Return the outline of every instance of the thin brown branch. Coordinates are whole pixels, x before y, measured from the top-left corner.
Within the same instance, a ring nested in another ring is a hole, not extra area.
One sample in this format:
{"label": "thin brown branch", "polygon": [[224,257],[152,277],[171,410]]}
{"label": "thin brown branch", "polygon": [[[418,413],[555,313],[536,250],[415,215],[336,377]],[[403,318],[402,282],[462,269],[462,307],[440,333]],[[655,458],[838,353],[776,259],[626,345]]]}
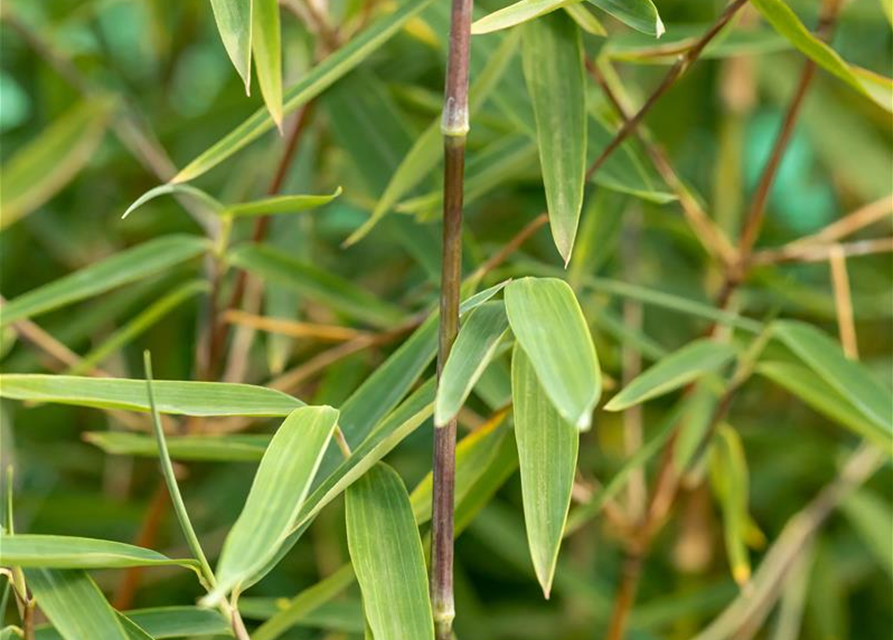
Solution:
{"label": "thin brown branch", "polygon": [[817,233],[797,239],[785,246],[792,247],[798,247],[812,245],[825,245],[834,243],[868,226],[885,218],[892,219],[890,214],[893,209],[893,194],[867,204],[838,220],[830,224]]}

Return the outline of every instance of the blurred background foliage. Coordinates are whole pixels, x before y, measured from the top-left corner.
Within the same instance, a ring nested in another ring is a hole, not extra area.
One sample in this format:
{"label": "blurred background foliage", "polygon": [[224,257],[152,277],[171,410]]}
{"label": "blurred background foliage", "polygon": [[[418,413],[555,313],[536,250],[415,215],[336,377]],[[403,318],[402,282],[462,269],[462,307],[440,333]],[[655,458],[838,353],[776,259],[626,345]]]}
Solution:
{"label": "blurred background foliage", "polygon": [[[21,21],[89,84],[89,96],[74,88],[6,21],[1,22],[0,121],[3,164],[43,132],[68,120],[71,138],[60,147],[61,182],[32,213],[4,227],[0,239],[0,290],[7,300],[126,247],[169,232],[203,232],[174,199],[157,199],[123,223],[119,216],[135,198],[161,181],[137,161],[112,131],[123,113],[146,126],[179,168],[262,105],[258,90],[248,98],[219,41],[208,2],[203,0],[6,0]],[[312,214],[275,218],[269,242],[347,279],[411,314],[436,300],[439,255],[437,223],[392,214],[360,243],[343,249],[341,242],[364,221],[412,142],[439,113],[446,52],[445,5],[438,3],[312,104],[296,160],[287,177],[283,193],[328,193],[342,185],[345,195]],[[718,223],[734,237],[777,131],[803,59],[778,37],[765,36],[736,55],[705,55],[648,116],[647,126]],[[565,541],[552,600],[542,600],[527,554],[517,477],[512,477],[457,542],[457,636],[463,640],[592,638],[605,624],[621,567],[617,533],[601,519],[588,523]],[[17,466],[18,529],[138,541],[159,494],[156,460],[109,456],[80,438],[82,433],[122,427],[100,411],[2,403],[3,459]],[[863,204],[889,195],[892,183],[891,118],[837,80],[819,72],[772,190],[761,247],[774,247],[817,230]],[[593,328],[603,369],[619,380],[626,301],[579,285],[590,274],[632,282],[708,304],[720,280],[673,204],[653,204],[590,185],[570,276]],[[889,463],[831,518],[804,559],[804,579],[787,583],[804,592],[804,640],[857,640],[888,637],[893,624],[890,554],[892,477]],[[749,472],[754,566],[788,519],[836,474],[842,454],[856,439],[760,376],[737,395],[729,418],[742,440]],[[672,523],[661,535],[644,573],[629,638],[689,638],[738,594],[723,552],[721,514],[709,490],[701,486],[682,495]],[[467,207],[466,259],[469,270],[494,253],[545,205],[535,155],[518,155]],[[757,270],[741,291],[739,312],[764,320],[780,315],[807,320],[837,334],[828,262],[784,264]],[[192,264],[40,319],[40,326],[80,355],[87,353],[135,315],[202,269]],[[247,619],[260,618],[346,561],[341,501],[325,510],[291,555],[243,602]],[[202,299],[192,296],[98,364],[116,376],[141,377],[140,351],[151,349],[158,378],[192,379]],[[847,261],[861,358],[888,386],[891,381],[891,257],[887,253]],[[181,467],[187,505],[213,556],[245,498],[255,466],[250,463],[190,463]],[[845,59],[887,76],[893,75],[893,34],[877,0],[852,0],[843,10],[832,45]],[[244,202],[264,194],[284,142],[274,132],[196,182],[224,202]],[[383,344],[346,358],[302,385],[300,398],[339,405],[393,347]],[[594,429],[581,440],[581,478],[609,479],[623,462],[622,421],[616,414],[598,412]],[[318,341],[263,334],[255,339],[246,380],[261,383],[327,347]],[[645,362],[702,334],[706,320],[646,305],[640,329]],[[289,9],[283,1],[284,85],[292,84],[326,52],[326,43]],[[358,593],[351,592],[285,638],[362,637]],[[191,602],[199,593],[193,577],[179,570],[147,569],[130,606]],[[663,38],[704,30],[722,5],[715,1],[663,0],[657,4],[669,32]],[[547,231],[540,230],[491,279],[561,266]],[[471,123],[469,177],[482,176],[491,159],[482,153],[510,127],[489,106]],[[645,97],[665,72],[666,62],[617,55],[614,68],[634,101]],[[325,321],[340,320],[330,309],[273,286],[264,301],[266,315]],[[389,457],[411,487],[429,471],[430,429],[422,428]],[[655,43],[601,14],[611,38],[584,37],[588,53],[607,47],[634,52]],[[4,372],[47,371],[40,353],[6,333],[2,344]],[[183,544],[170,511],[162,505],[159,530],[147,545],[180,556]],[[363,9],[361,0],[331,0],[330,25],[354,25]],[[645,434],[657,430],[672,401],[663,398],[644,407]],[[789,1],[806,25],[815,25],[818,1]],[[106,593],[121,595],[122,572],[96,575]],[[755,637],[784,639],[775,614]],[[413,195],[433,192],[440,183],[435,171]],[[756,12],[748,12],[737,26],[760,25]],[[235,224],[234,238],[248,238],[250,225]],[[471,411],[485,416],[487,406],[473,398]],[[483,0],[481,13],[502,5]],[[272,421],[253,430],[269,432]]]}

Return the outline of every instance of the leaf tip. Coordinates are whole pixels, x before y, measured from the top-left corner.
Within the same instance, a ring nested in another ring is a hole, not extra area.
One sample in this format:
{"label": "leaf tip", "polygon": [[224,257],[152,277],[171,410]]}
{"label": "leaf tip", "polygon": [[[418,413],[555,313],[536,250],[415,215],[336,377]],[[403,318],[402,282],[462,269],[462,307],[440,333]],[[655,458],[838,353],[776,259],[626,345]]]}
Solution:
{"label": "leaf tip", "polygon": [[744,587],[750,580],[751,572],[750,567],[746,564],[736,564],[732,570],[733,578],[738,585]]}
{"label": "leaf tip", "polygon": [[659,15],[656,17],[655,28],[655,36],[658,40],[661,36],[665,34],[666,30],[665,26],[661,19]]}

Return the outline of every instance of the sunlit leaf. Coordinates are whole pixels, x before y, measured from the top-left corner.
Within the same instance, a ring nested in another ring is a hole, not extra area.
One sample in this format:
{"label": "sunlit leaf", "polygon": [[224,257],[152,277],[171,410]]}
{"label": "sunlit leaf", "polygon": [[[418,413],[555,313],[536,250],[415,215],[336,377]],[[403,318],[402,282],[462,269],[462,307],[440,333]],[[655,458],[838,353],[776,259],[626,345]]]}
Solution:
{"label": "sunlit leaf", "polygon": [[472,24],[472,35],[479,35],[493,32],[524,23],[568,5],[575,4],[580,0],[520,0],[520,1],[493,12],[484,17],[479,19]]}
{"label": "sunlit leaf", "polygon": [[723,512],[723,530],[728,557],[734,579],[740,584],[745,584],[750,578],[750,560],[746,545],[746,527],[749,520],[748,510],[749,494],[749,476],[743,446],[737,432],[728,425],[723,424],[719,427],[713,445],[711,460],[711,481]]}
{"label": "sunlit leaf", "polygon": [[251,46],[254,57],[258,82],[268,111],[276,125],[281,129],[283,114],[281,37],[279,7],[278,0],[251,0]]}
{"label": "sunlit leaf", "polygon": [[322,195],[291,195],[277,196],[240,204],[226,206],[222,213],[236,217],[247,217],[299,212],[319,207],[330,202],[342,193],[340,186],[332,194]]}
{"label": "sunlit leaf", "polygon": [[524,25],[522,33],[522,54],[524,74],[535,112],[539,153],[550,223],[555,244],[566,265],[570,260],[582,206],[586,168],[587,117],[584,87],[585,79],[582,44],[579,29],[571,18],[563,12],[555,12]]}
{"label": "sunlit leaf", "polygon": [[592,4],[601,9],[632,28],[647,34],[660,38],[666,30],[655,6],[651,0],[587,0]]}
{"label": "sunlit leaf", "polygon": [[588,429],[591,423],[591,414],[601,394],[601,374],[593,342],[578,302],[571,288],[563,281],[551,278],[525,278],[509,283],[505,290],[505,306],[513,333],[528,357],[546,393],[562,416],[580,429]]}
{"label": "sunlit leaf", "polygon": [[120,568],[128,567],[178,565],[192,567],[197,565],[196,561],[187,559],[171,559],[153,550],[119,542],[89,538],[33,534],[0,535],[4,565],[30,568],[71,569]]}
{"label": "sunlit leaf", "polygon": [[399,475],[385,464],[377,464],[347,489],[345,506],[348,548],[362,594],[366,618],[377,640],[434,639],[434,627],[422,546],[406,489]]}
{"label": "sunlit leaf", "polygon": [[550,595],[557,560],[571,498],[579,445],[579,433],[575,426],[560,415],[547,397],[524,351],[516,345],[512,361],[513,410],[521,478],[523,505],[528,541],[535,571],[546,598]]}
{"label": "sunlit leaf", "polygon": [[252,6],[255,0],[210,0],[219,33],[227,53],[235,68],[245,85],[246,93],[250,93],[251,66],[252,24]]}

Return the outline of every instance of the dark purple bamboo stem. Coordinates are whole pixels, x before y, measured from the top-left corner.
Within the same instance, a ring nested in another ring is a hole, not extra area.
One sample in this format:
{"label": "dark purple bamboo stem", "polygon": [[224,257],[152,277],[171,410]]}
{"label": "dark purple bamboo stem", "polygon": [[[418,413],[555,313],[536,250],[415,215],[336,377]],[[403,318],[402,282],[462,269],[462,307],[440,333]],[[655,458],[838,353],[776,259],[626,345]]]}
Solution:
{"label": "dark purple bamboo stem", "polygon": [[[465,141],[469,129],[468,112],[469,49],[472,0],[452,0],[450,43],[442,125],[445,158],[444,185],[443,250],[441,285],[438,377],[442,370],[458,332],[461,277],[462,212],[463,204]],[[434,437],[433,470],[432,535],[430,589],[437,640],[450,640],[452,633],[452,623],[455,616],[453,589],[454,490],[455,476],[456,421],[452,419],[446,425],[436,425]]]}

